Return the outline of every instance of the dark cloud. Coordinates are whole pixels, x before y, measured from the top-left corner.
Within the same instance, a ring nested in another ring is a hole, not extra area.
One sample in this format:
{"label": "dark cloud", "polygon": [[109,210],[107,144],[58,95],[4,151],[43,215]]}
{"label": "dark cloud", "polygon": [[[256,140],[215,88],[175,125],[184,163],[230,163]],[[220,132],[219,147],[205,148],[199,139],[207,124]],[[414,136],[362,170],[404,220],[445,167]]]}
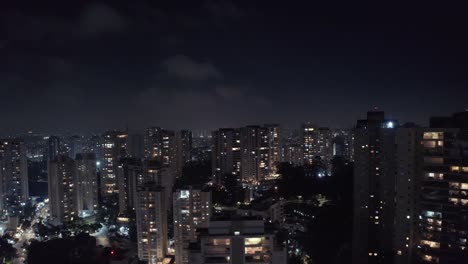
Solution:
{"label": "dark cloud", "polygon": [[161,63],[161,65],[166,72],[171,76],[185,80],[190,80],[194,81],[210,79],[217,79],[222,78],[222,74],[212,63],[206,62],[198,62],[191,59],[186,56],[182,55],[177,55],[166,59],[166,60]]}
{"label": "dark cloud", "polygon": [[228,85],[217,85],[215,89],[215,93],[219,96],[225,99],[234,99],[243,96],[243,92],[242,92],[240,87]]}
{"label": "dark cloud", "polygon": [[204,7],[208,12],[210,14],[215,17],[219,19],[224,18],[231,18],[238,19],[247,16],[247,10],[242,9],[242,8],[237,5],[232,1],[228,0],[224,1],[208,0],[209,1],[205,1]]}
{"label": "dark cloud", "polygon": [[125,17],[121,16],[116,10],[109,6],[102,4],[97,3],[89,6],[84,12],[81,17],[80,22],[81,29],[84,33],[89,35],[94,36],[98,35],[102,33],[113,33],[121,31],[127,27],[127,23]]}
{"label": "dark cloud", "polygon": [[430,114],[444,114],[466,108],[467,86],[467,36],[462,25],[466,24],[466,15],[461,12],[410,12],[406,10],[384,10],[380,13],[353,4],[342,6],[313,1],[291,4],[271,2],[264,4],[257,1],[174,0],[170,1],[67,1],[51,6],[40,1],[25,7],[18,1],[10,1],[11,8],[0,8],[0,86],[3,114],[0,131],[17,131],[31,128],[49,130],[66,128],[81,131],[129,126],[140,129],[150,124],[176,128],[211,128],[270,122],[294,126],[305,120],[332,126],[349,126],[366,111],[377,105],[397,118],[424,123]]}

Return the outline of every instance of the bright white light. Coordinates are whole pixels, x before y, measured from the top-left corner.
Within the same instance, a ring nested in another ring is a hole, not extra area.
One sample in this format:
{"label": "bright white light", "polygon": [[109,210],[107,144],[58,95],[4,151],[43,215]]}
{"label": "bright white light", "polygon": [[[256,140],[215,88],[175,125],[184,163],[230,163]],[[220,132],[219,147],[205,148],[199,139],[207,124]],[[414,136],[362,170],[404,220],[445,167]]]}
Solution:
{"label": "bright white light", "polygon": [[394,122],[390,121],[388,123],[387,121],[386,127],[389,128],[394,128]]}
{"label": "bright white light", "polygon": [[101,163],[99,162],[101,161],[97,161],[96,163],[97,164],[95,165],[99,167]]}

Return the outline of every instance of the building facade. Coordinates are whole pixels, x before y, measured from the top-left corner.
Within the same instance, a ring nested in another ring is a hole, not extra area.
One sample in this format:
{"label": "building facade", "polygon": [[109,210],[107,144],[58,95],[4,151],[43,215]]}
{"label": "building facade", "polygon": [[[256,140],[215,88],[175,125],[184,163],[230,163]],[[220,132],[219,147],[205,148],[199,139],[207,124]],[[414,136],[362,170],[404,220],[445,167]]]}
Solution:
{"label": "building facade", "polygon": [[0,140],[0,214],[5,213],[12,216],[20,215],[23,213],[22,206],[28,201],[29,197],[28,172],[26,152],[26,148],[23,142],[18,140],[5,139],[7,140]]}
{"label": "building facade", "polygon": [[136,205],[137,232],[138,256],[141,261],[145,261],[149,264],[154,264],[161,263],[164,258],[166,257],[168,245],[167,228],[167,218],[168,214],[165,202],[164,188],[150,184],[138,187]]}
{"label": "building facade", "polygon": [[59,155],[53,160],[49,161],[48,166],[48,182],[49,204],[50,217],[52,218],[55,223],[64,223],[72,221],[78,217],[77,203],[76,176],[76,169],[74,160],[65,155]]}
{"label": "building facade", "polygon": [[188,248],[190,242],[196,242],[197,236],[196,228],[208,228],[211,215],[211,192],[191,187],[187,187],[189,188],[176,190],[173,196],[173,209],[174,231],[175,253],[175,262],[179,264],[189,264],[189,253]]}
{"label": "building facade", "polygon": [[212,181],[220,185],[224,180],[225,175],[233,175],[239,178],[240,174],[241,163],[240,138],[240,132],[238,129],[224,128],[225,129],[220,129],[212,133]]}
{"label": "building facade", "polygon": [[96,155],[93,153],[77,153],[75,162],[76,168],[76,180],[75,184],[77,199],[76,205],[79,216],[83,217],[95,214],[99,208],[98,205],[98,183],[97,178]]}
{"label": "building facade", "polygon": [[128,134],[118,131],[109,131],[104,134],[102,138],[102,158],[101,165],[101,193],[103,197],[118,193],[118,187],[116,173],[120,159],[128,156],[127,147],[127,142]]}
{"label": "building facade", "polygon": [[358,120],[355,131],[355,147],[354,184],[353,251],[353,263],[392,263],[393,253],[393,240],[395,205],[394,206],[396,163],[395,153],[396,139],[396,121],[387,119],[383,112],[368,112],[366,120]]}

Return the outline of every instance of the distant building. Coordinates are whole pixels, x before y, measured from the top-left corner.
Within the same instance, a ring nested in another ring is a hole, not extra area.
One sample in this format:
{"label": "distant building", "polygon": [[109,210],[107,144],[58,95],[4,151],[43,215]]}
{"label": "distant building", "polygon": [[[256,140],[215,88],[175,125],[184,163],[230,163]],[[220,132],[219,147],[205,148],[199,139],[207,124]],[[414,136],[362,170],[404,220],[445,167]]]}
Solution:
{"label": "distant building", "polygon": [[354,146],[354,139],[352,131],[341,129],[339,130],[335,130],[332,141],[332,151],[333,156],[339,156],[344,158],[350,161],[354,160],[353,156]]}
{"label": "distant building", "polygon": [[269,144],[267,131],[265,128],[257,126],[249,126],[240,128],[241,166],[241,178],[244,183],[255,183],[268,179],[270,170],[268,166],[269,164],[269,150],[268,148]]}
{"label": "distant building", "polygon": [[224,181],[224,177],[231,174],[237,177],[241,176],[240,175],[241,160],[240,139],[240,133],[238,129],[224,128],[225,129],[220,129],[212,133],[212,176],[213,182],[220,184]]}
{"label": "distant building", "polygon": [[191,244],[189,259],[189,263],[193,264],[216,263],[251,263],[282,264],[287,263],[287,256],[286,247],[278,242],[275,234],[265,227],[263,220],[216,220],[210,221],[209,228],[200,231],[198,242]]}
{"label": "distant building", "polygon": [[144,139],[145,153],[145,157],[151,159],[156,159],[161,160],[162,154],[162,141],[163,133],[162,128],[158,127],[150,127],[146,129]]}
{"label": "distant building", "polygon": [[141,159],[143,158],[145,154],[144,143],[144,136],[139,134],[129,134],[128,139],[128,154],[129,156],[134,158]]}
{"label": "distant building", "polygon": [[27,164],[26,149],[24,143],[19,140],[13,140],[9,139],[1,140],[0,138],[0,214],[5,212],[11,216],[21,215],[23,213],[22,204],[26,203],[29,198],[28,171]]}
{"label": "distant building", "polygon": [[128,156],[127,143],[128,135],[125,133],[117,131],[109,131],[104,134],[102,138],[102,155],[103,155],[101,163],[101,192],[104,197],[114,194],[118,193],[118,188],[117,183],[116,172],[118,168],[118,162],[120,159]]}
{"label": "distant building", "polygon": [[48,161],[53,160],[59,155],[61,154],[60,147],[61,149],[60,141],[59,137],[53,136],[52,136],[48,138],[47,143],[47,159]]}
{"label": "distant building", "polygon": [[387,263],[393,256],[393,246],[392,235],[394,231],[395,197],[396,150],[396,133],[397,121],[385,118],[384,112],[368,112],[366,120],[358,120],[355,131],[355,136],[354,199],[353,257],[353,263]]}
{"label": "distant building", "polygon": [[48,181],[49,203],[49,209],[51,218],[58,223],[62,223],[69,222],[78,217],[77,203],[76,176],[75,161],[67,156],[63,155],[59,155],[53,160],[49,161],[48,168]]}
{"label": "distant building", "polygon": [[161,262],[166,257],[168,245],[167,230],[167,210],[165,202],[164,188],[159,187],[153,184],[148,184],[138,188],[137,194],[136,207],[137,233],[138,255],[140,260],[145,261],[150,264],[156,264]]}
{"label": "distant building", "polygon": [[267,134],[268,144],[268,162],[269,174],[269,178],[273,178],[277,176],[278,166],[281,161],[281,145],[282,147],[281,138],[281,130],[279,125],[275,124],[267,124],[265,126]]}
{"label": "distant building", "polygon": [[117,179],[119,191],[119,213],[125,215],[131,211],[135,210],[136,206],[136,201],[137,187],[144,184],[145,182],[143,179],[143,165],[140,159],[132,158],[122,158],[119,162],[117,173]]}
{"label": "distant building", "polygon": [[175,152],[176,145],[175,136],[175,132],[157,127],[151,127],[146,129],[144,140],[145,148],[145,156],[147,159],[151,159],[160,161],[163,165],[167,165],[169,166],[175,164],[175,160],[176,150]]}
{"label": "distant building", "polygon": [[173,196],[173,208],[174,230],[175,254],[175,261],[179,264],[189,264],[188,253],[189,242],[196,242],[197,237],[196,228],[208,228],[211,215],[211,192],[193,188],[194,187],[188,187],[190,188],[176,190]]}
{"label": "distant building", "polygon": [[176,154],[175,153],[176,161],[176,172],[178,176],[180,176],[182,172],[183,167],[192,160],[191,154],[192,148],[192,132],[188,130],[183,130],[176,132],[175,136]]}
{"label": "distant building", "polygon": [[302,125],[301,130],[301,134],[304,159],[304,164],[312,164],[315,157],[317,153],[316,148],[316,140],[317,142],[316,132],[317,126],[314,125],[309,123],[307,123]]}
{"label": "distant building", "polygon": [[76,180],[75,184],[77,199],[76,205],[79,216],[83,217],[95,214],[99,208],[98,205],[98,187],[97,178],[96,155],[93,153],[78,153],[76,156],[75,166],[76,164]]}
{"label": "distant building", "polygon": [[324,162],[329,163],[333,156],[332,136],[332,132],[329,128],[321,127],[308,123],[303,124],[301,129],[304,160],[304,164],[308,165],[313,164],[316,157],[320,157]]}
{"label": "distant building", "polygon": [[283,147],[282,153],[283,158],[282,159],[283,161],[296,166],[300,166],[303,164],[304,160],[303,147],[299,144],[288,144],[284,146]]}

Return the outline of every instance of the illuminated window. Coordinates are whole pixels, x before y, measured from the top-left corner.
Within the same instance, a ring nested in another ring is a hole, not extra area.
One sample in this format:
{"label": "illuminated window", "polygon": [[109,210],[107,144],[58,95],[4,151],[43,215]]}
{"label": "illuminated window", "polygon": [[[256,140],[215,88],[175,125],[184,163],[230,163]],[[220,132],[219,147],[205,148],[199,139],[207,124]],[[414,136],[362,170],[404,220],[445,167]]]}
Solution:
{"label": "illuminated window", "polygon": [[245,254],[252,254],[261,253],[263,251],[263,247],[262,246],[258,246],[254,247],[248,246],[250,247],[245,247]]}
{"label": "illuminated window", "polygon": [[421,245],[429,246],[431,248],[440,248],[440,243],[438,242],[427,240],[421,240]]}
{"label": "illuminated window", "polygon": [[460,171],[460,167],[458,166],[452,166],[450,167],[451,171],[455,172],[459,172]]}
{"label": "illuminated window", "polygon": [[442,132],[426,132],[423,134],[423,138],[426,139],[443,139],[444,133]]}
{"label": "illuminated window", "polygon": [[186,199],[189,198],[190,194],[191,193],[187,190],[181,190],[180,194],[180,198],[182,199]]}
{"label": "illuminated window", "polygon": [[210,242],[212,242],[212,245],[219,246],[226,246],[230,245],[230,239],[226,238],[227,239],[214,239]]}
{"label": "illuminated window", "polygon": [[249,238],[245,238],[244,242],[246,246],[247,245],[258,245],[262,243],[263,239],[263,237],[251,237]]}

